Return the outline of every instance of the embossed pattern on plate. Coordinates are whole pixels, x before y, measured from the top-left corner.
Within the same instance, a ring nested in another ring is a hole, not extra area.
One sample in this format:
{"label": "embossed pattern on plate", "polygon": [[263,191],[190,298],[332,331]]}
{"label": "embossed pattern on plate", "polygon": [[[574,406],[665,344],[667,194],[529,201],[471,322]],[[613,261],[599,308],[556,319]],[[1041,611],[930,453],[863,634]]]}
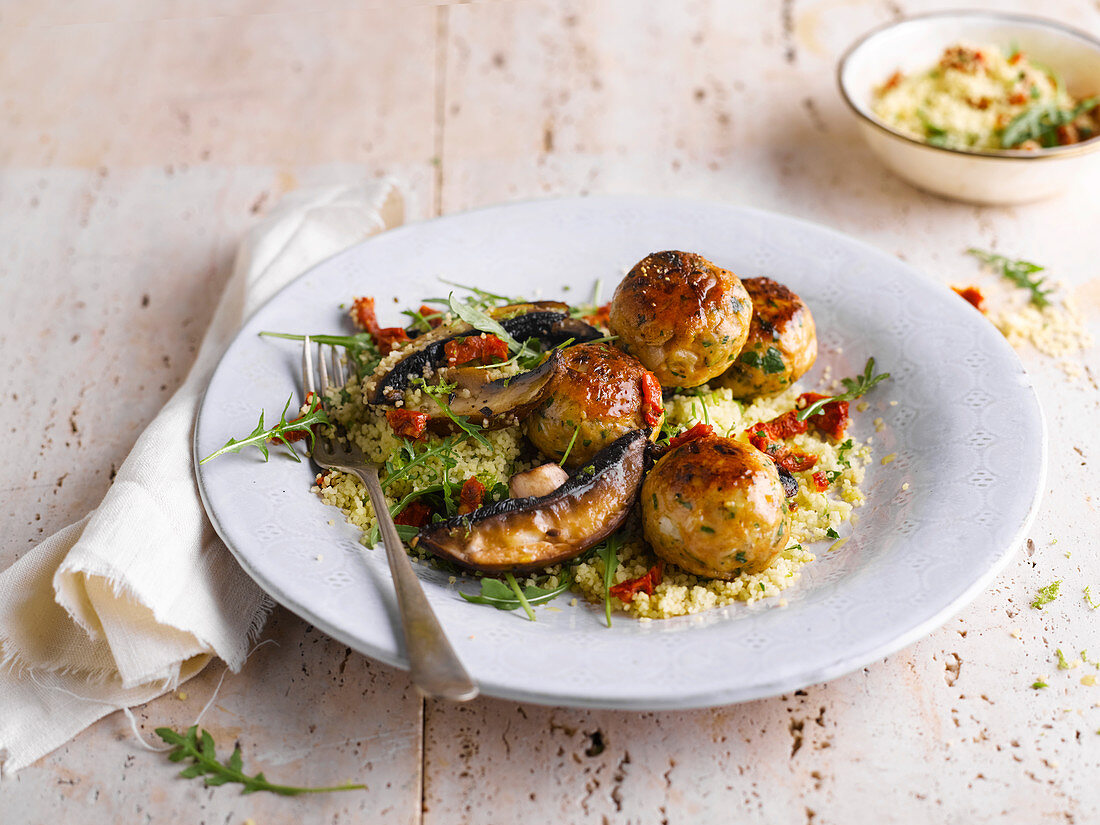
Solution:
{"label": "embossed pattern on plate", "polygon": [[[299,352],[292,343],[257,337],[259,329],[326,333],[346,328],[340,304],[355,295],[376,295],[384,323],[398,323],[397,309],[443,291],[437,276],[510,294],[582,301],[600,277],[606,297],[628,267],[652,250],[693,250],[745,277],[767,275],[790,286],[810,304],[822,334],[823,351],[804,384],[811,387],[827,364],[835,376],[854,374],[872,354],[895,378],[874,392],[868,412],[858,416],[853,433],[865,439],[876,416],[884,419],[865,484],[868,500],[849,542],[807,566],[781,608],[776,599],[653,623],[620,617],[606,629],[599,606],[559,599],[534,622],[459,599],[447,575],[423,565],[418,570],[431,601],[464,662],[487,694],[551,704],[646,709],[708,706],[759,698],[839,676],[901,648],[942,623],[986,586],[1020,543],[1038,505],[1045,467],[1045,432],[1039,404],[1018,359],[996,330],[965,302],[892,257],[825,228],[771,214],[725,205],[651,198],[607,197],[547,200],[494,207],[395,229],[328,260],[295,281],[252,316],[228,350],[210,382],[196,425],[195,450],[201,456],[254,427],[259,408],[272,418],[296,389]],[[309,492],[315,470],[276,454],[267,466],[253,452],[223,457],[198,469],[199,486],[214,526],[248,573],[280,603],[363,654],[404,668],[384,552],[358,546],[358,532]]]}

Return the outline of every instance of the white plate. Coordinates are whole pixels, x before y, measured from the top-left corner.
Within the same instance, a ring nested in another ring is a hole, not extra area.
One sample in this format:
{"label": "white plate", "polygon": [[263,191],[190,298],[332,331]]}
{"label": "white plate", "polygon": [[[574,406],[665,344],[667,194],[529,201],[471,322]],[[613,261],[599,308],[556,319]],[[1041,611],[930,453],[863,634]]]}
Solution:
{"label": "white plate", "polygon": [[[298,398],[299,349],[291,342],[257,337],[258,330],[319,333],[346,330],[341,304],[355,295],[376,295],[382,323],[399,323],[398,309],[443,292],[438,276],[504,293],[582,301],[601,277],[607,296],[629,266],[653,250],[693,250],[743,276],[767,275],[790,286],[809,303],[817,320],[822,354],[804,384],[809,387],[826,364],[836,377],[857,373],[869,355],[894,377],[869,396],[871,408],[855,417],[854,434],[867,437],[877,416],[885,420],[864,485],[869,499],[849,542],[807,566],[781,608],[776,599],[663,621],[641,622],[619,615],[608,630],[600,607],[560,597],[550,608],[536,608],[538,621],[463,601],[443,573],[422,565],[418,570],[430,600],[463,661],[486,694],[548,704],[639,709],[706,707],[778,694],[847,673],[907,645],[938,626],[985,588],[1021,541],[1039,503],[1047,447],[1040,407],[1019,361],[997,331],[967,303],[897,260],[830,230],[776,215],[723,205],[648,198],[610,197],[550,200],[494,207],[395,229],[340,254],[300,277],[254,314],[230,346],[212,378],[196,424],[195,453],[200,456],[253,429],[261,407],[274,420],[290,394]],[[198,468],[198,480],[212,523],[247,572],[281,604],[366,656],[407,668],[395,626],[395,606],[383,551],[362,548],[357,530],[308,491],[316,471],[275,451],[268,465],[254,451],[222,457]],[[878,459],[892,453],[896,460],[883,467]]]}

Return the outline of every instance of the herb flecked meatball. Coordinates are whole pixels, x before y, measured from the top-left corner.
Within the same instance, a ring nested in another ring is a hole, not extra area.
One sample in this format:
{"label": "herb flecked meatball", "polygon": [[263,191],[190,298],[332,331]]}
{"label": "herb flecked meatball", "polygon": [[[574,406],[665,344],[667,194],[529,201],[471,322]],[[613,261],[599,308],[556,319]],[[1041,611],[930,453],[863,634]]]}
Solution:
{"label": "herb flecked meatball", "polygon": [[680,445],[660,459],[646,477],[640,498],[645,539],[660,557],[698,576],[731,580],[744,572],[757,573],[767,568],[786,544],[789,518],[784,490],[773,462],[751,446],[724,437],[710,436]]}
{"label": "herb flecked meatball", "polygon": [[[569,347],[561,351],[562,370],[552,379],[546,390],[546,397],[524,421],[525,433],[542,454],[553,461],[560,461],[568,449],[567,466],[580,466],[627,431],[649,426],[656,434],[663,412],[659,389],[655,379],[638,361],[606,343],[587,343]],[[652,389],[647,392],[647,381]]]}
{"label": "herb flecked meatball", "polygon": [[617,345],[654,372],[663,387],[695,387],[725,372],[738,354],[747,338],[752,309],[748,294],[736,275],[715,265],[698,254],[676,251],[652,253],[634,266],[617,288],[610,305],[609,322],[612,333],[618,336]]}
{"label": "herb flecked meatball", "polygon": [[731,389],[737,399],[781,392],[808,371],[815,361],[817,353],[816,327],[808,306],[789,288],[768,278],[746,278],[742,282],[752,301],[753,312],[747,339],[739,355],[728,371],[715,381],[715,385]]}

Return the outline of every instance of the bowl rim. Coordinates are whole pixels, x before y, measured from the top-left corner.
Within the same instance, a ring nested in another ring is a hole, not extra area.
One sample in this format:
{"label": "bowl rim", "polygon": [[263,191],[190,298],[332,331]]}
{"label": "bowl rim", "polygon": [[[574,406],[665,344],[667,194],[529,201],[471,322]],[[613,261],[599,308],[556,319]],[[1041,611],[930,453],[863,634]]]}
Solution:
{"label": "bowl rim", "polygon": [[855,40],[845,51],[837,64],[836,79],[841,96],[853,113],[864,122],[889,135],[912,145],[961,157],[1036,161],[1061,159],[1090,153],[1100,147],[1100,134],[1079,143],[1033,150],[1008,149],[1002,150],[967,150],[933,145],[892,128],[864,110],[852,99],[844,80],[845,69],[851,57],[872,39],[882,33],[906,24],[937,18],[985,18],[989,20],[1013,23],[1024,23],[1058,31],[1087,42],[1100,54],[1100,40],[1090,34],[1058,21],[1030,15],[982,10],[949,10],[922,13],[887,22],[866,32]]}

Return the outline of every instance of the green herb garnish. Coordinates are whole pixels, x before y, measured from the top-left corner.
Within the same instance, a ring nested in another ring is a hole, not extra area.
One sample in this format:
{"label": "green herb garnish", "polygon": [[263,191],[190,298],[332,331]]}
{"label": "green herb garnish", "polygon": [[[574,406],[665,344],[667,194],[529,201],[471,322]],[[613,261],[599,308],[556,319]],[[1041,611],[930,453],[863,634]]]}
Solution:
{"label": "green herb garnish", "polygon": [[826,536],[832,539],[839,539],[840,537],[836,530],[831,527],[826,529]]}
{"label": "green herb garnish", "polygon": [[614,573],[618,566],[619,562],[618,552],[622,545],[622,541],[618,534],[612,534],[596,550],[596,554],[604,563],[603,586],[605,612],[607,627],[611,627],[611,600],[610,590]]}
{"label": "green herb garnish", "polygon": [[184,735],[166,727],[157,728],[155,732],[163,740],[174,748],[167,757],[176,763],[189,759],[193,762],[179,773],[181,777],[188,778],[203,776],[206,787],[218,786],[231,782],[242,784],[242,794],[265,791],[285,796],[351,790],[365,790],[367,786],[360,784],[350,784],[326,787],[299,787],[274,784],[268,781],[262,772],[250,777],[244,773],[241,750],[238,744],[226,763],[218,762],[213,738],[207,730],[198,731],[198,725],[192,725]]}
{"label": "green herb garnish", "polygon": [[1084,595],[1086,604],[1092,609],[1100,608],[1100,602],[1095,602],[1092,598],[1090,592],[1090,587],[1086,586],[1084,589]]}
{"label": "green herb garnish", "polygon": [[1058,596],[1061,583],[1061,580],[1056,580],[1051,584],[1041,588],[1035,598],[1031,603],[1031,607],[1035,609],[1042,609],[1044,605],[1054,601]]}
{"label": "green herb garnish", "polygon": [[875,361],[873,357],[867,360],[863,374],[853,378],[844,378],[840,380],[847,391],[839,395],[820,399],[799,412],[796,417],[798,421],[804,421],[821,410],[830,402],[850,401],[861,397],[878,384],[890,377],[890,373],[873,374]]}
{"label": "green herb garnish", "polygon": [[504,329],[502,325],[482,310],[471,303],[459,302],[452,292],[448,299],[451,310],[460,318],[474,328],[485,333],[495,335],[506,343],[511,353],[518,353],[523,346]]}
{"label": "green herb garnish", "polygon": [[560,462],[559,461],[559,466],[565,467],[564,466],[571,452],[579,432],[579,423],[576,427],[572,436]]}
{"label": "green herb garnish", "polygon": [[1042,681],[1038,680],[1031,685],[1031,688],[1036,690],[1046,688],[1050,685]]}
{"label": "green herb garnish", "polygon": [[[360,379],[372,373],[381,361],[381,354],[370,333],[364,332],[353,335],[309,335],[310,341],[317,344],[344,347],[349,363]],[[302,342],[306,336],[294,334],[262,331],[258,335]]]}
{"label": "green herb garnish", "polygon": [[269,429],[264,429],[264,414],[262,410],[256,428],[247,436],[239,440],[230,438],[224,446],[198,462],[202,464],[222,454],[239,452],[245,447],[250,445],[256,447],[263,455],[265,461],[269,460],[268,441],[281,442],[286,446],[292,458],[300,463],[301,459],[287,437],[292,433],[303,433],[309,436],[311,450],[315,441],[315,435],[311,427],[318,425],[327,425],[331,423],[321,406],[320,398],[314,394],[310,409],[302,416],[292,421],[287,421],[286,414],[293,396],[288,399],[278,424]]}
{"label": "green herb garnish", "polygon": [[436,385],[429,385],[421,378],[413,381],[419,381],[419,385],[423,392],[428,395],[446,416],[463,432],[468,436],[489,449],[493,454],[496,450],[482,433],[483,428],[475,424],[466,416],[459,416],[454,414],[444,396],[450,396],[457,385],[442,382]]}
{"label": "green herb garnish", "polygon": [[1054,102],[1041,103],[1030,106],[1010,121],[1005,127],[1000,138],[1001,149],[1012,149],[1029,140],[1034,140],[1045,148],[1058,145],[1057,132],[1059,128],[1071,123],[1080,116],[1100,103],[1100,97],[1093,97],[1082,101],[1070,109],[1065,109]]}
{"label": "green herb garnish", "polygon": [[459,591],[459,595],[468,602],[492,606],[500,610],[509,611],[524,607],[531,621],[536,620],[530,606],[549,602],[569,588],[572,582],[571,575],[563,571],[558,585],[552,588],[545,588],[529,585],[521,590],[511,573],[505,576],[510,580],[509,584],[493,578],[482,578],[481,583],[481,594],[472,595]]}
{"label": "green herb garnish", "polygon": [[977,258],[988,267],[1016,285],[1031,292],[1030,302],[1040,310],[1050,305],[1048,297],[1054,289],[1043,289],[1046,277],[1030,278],[1033,273],[1044,271],[1044,267],[1024,260],[1013,260],[998,254],[974,248],[968,248],[967,253]]}
{"label": "green herb garnish", "polygon": [[1058,670],[1066,670],[1071,669],[1072,665],[1067,660],[1060,648],[1055,650],[1058,661]]}
{"label": "green herb garnish", "polygon": [[450,436],[434,445],[412,442],[405,440],[397,451],[384,464],[386,472],[379,482],[384,490],[397,481],[405,477],[416,468],[422,466],[434,458],[439,458],[445,469],[457,467],[457,461],[453,455],[453,449],[459,439],[455,436]]}

